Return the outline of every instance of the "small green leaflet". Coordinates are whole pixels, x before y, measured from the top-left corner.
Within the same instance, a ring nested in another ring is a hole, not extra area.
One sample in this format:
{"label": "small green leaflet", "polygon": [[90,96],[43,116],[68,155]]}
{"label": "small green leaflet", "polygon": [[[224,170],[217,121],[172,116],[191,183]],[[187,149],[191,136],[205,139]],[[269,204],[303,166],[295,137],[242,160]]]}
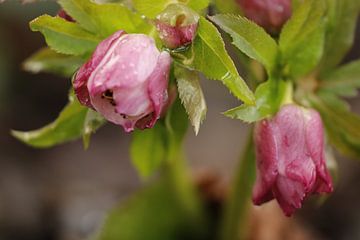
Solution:
{"label": "small green leaflet", "polygon": [[334,104],[326,98],[320,98],[314,95],[307,96],[313,107],[319,111],[326,127],[327,132],[329,136],[330,141],[336,148],[341,153],[350,157],[356,158],[360,158],[360,116],[353,113],[346,109],[340,108],[336,105],[332,105]]}
{"label": "small green leaflet", "polygon": [[280,35],[279,45],[281,50],[282,62],[285,66],[284,70],[284,74],[294,78],[300,77],[309,73],[319,62],[323,54],[325,27],[324,21],[325,5],[324,0],[307,0],[297,8],[288,22],[284,26]]}
{"label": "small green leaflet", "polygon": [[139,175],[145,178],[148,177],[163,164],[166,159],[166,131],[165,127],[161,122],[157,122],[153,128],[144,130],[136,130],[132,135],[133,137],[130,149],[130,153],[132,161],[134,165],[138,171]]}
{"label": "small green leaflet", "polygon": [[293,87],[288,83],[281,81],[276,81],[271,79],[258,86],[255,93],[256,100],[256,104],[252,105],[244,104],[240,106],[225,112],[224,115],[228,117],[241,120],[245,122],[250,123],[258,121],[271,116],[277,112],[279,107],[287,92],[289,87]]}
{"label": "small green leaflet", "polygon": [[264,65],[268,72],[268,73],[272,73],[277,64],[278,49],[277,44],[273,38],[265,32],[265,30],[253,22],[243,17],[227,14],[219,14],[208,18],[215,23],[222,29],[229,34],[230,34],[233,40],[233,44],[249,57],[258,61]]}
{"label": "small green leaflet", "polygon": [[123,30],[129,33],[148,33],[152,30],[152,26],[145,21],[141,16],[133,12],[124,5],[117,3],[112,3],[98,4],[94,3],[89,0],[59,0],[60,4],[67,13],[71,16],[85,29],[104,38],[119,30]]}
{"label": "small green leaflet", "polygon": [[40,31],[44,36],[48,45],[57,52],[65,54],[76,55],[82,55],[90,53],[95,49],[100,40],[99,38],[83,29],[75,23],[66,21],[66,20],[59,17],[52,17],[48,15],[43,15],[30,22],[30,26],[33,31]]}
{"label": "small green leaflet", "polygon": [[182,156],[181,149],[184,137],[187,131],[188,121],[183,107],[179,99],[177,99],[168,111],[164,120],[158,120],[153,128],[144,130],[137,130],[133,133],[133,137],[130,149],[130,153],[133,164],[141,177],[146,178],[152,175],[157,170],[167,162],[171,162]]}
{"label": "small green leaflet", "polygon": [[246,103],[250,104],[254,104],[254,95],[248,87],[243,79],[239,75],[235,66],[232,60],[226,51],[224,43],[219,32],[214,25],[203,17],[201,17],[199,23],[197,36],[194,41],[192,47],[182,54],[175,55],[176,60],[183,65],[196,70],[204,74],[208,79],[221,80],[234,95],[235,96]]}
{"label": "small green leaflet", "polygon": [[352,46],[355,38],[355,33],[357,20],[359,13],[360,1],[356,0],[328,0],[329,7],[328,12],[331,14],[328,14],[325,47],[324,55],[322,59],[321,66],[321,75],[325,74],[335,66],[340,63],[347,53]]}
{"label": "small green leaflet", "polygon": [[48,48],[42,48],[24,61],[23,66],[24,70],[34,73],[44,72],[62,75],[62,76],[67,77],[71,77],[80,66],[84,63],[83,59],[79,57],[61,54],[54,51]]}
{"label": "small green leaflet", "polygon": [[97,112],[91,109],[88,109],[85,119],[83,127],[83,144],[85,149],[87,149],[89,147],[90,143],[90,139],[92,134],[96,132],[97,128],[98,129],[105,124],[106,120]]}
{"label": "small green leaflet", "polygon": [[141,14],[145,15],[145,16],[150,18],[154,18],[165,9],[168,5],[173,4],[185,4],[187,5],[191,8],[196,11],[199,11],[204,9],[209,5],[210,1],[211,0],[159,0],[153,1],[155,0],[133,0],[133,3],[136,10]]}
{"label": "small green leaflet", "polygon": [[171,107],[168,111],[165,120],[165,124],[167,132],[167,149],[169,150],[168,155],[169,160],[172,161],[176,158],[179,158],[182,153],[182,144],[188,128],[188,120],[186,112],[179,98],[177,98]]}
{"label": "small green leaflet", "polygon": [[177,64],[175,66],[175,75],[177,82],[179,96],[191,122],[194,127],[195,133],[197,135],[199,131],[200,125],[206,116],[207,108],[206,103],[200,84],[199,74],[195,71],[188,70],[188,69],[181,66]]}
{"label": "small green leaflet", "polygon": [[353,97],[357,95],[357,88],[360,88],[360,59],[349,63],[334,70],[328,71],[326,75],[323,76],[320,82],[319,89],[322,91],[328,91],[335,94],[339,96],[349,97]]}
{"label": "small green leaflet", "polygon": [[71,96],[69,102],[60,114],[58,118],[52,123],[40,129],[28,132],[12,131],[12,135],[21,141],[31,146],[41,148],[51,147],[52,146],[76,139],[82,136],[83,132],[83,127],[87,112],[88,108],[84,107],[79,103],[75,97]]}

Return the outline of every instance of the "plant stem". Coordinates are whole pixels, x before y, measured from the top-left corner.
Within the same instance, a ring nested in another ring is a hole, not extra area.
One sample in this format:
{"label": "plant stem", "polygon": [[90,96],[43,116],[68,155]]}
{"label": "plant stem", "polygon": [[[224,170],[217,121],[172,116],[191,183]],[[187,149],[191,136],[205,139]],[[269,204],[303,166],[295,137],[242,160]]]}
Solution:
{"label": "plant stem", "polygon": [[281,107],[281,105],[290,104],[294,103],[293,96],[293,84],[292,82],[288,80],[285,84],[286,84],[285,88],[285,93],[280,105]]}
{"label": "plant stem", "polygon": [[247,231],[246,226],[246,221],[248,217],[248,211],[250,202],[251,190],[255,177],[255,156],[253,140],[252,136],[253,130],[251,130],[249,134],[248,141],[244,152],[241,159],[239,166],[236,171],[230,194],[225,206],[224,215],[222,221],[220,240],[233,240],[246,239]]}

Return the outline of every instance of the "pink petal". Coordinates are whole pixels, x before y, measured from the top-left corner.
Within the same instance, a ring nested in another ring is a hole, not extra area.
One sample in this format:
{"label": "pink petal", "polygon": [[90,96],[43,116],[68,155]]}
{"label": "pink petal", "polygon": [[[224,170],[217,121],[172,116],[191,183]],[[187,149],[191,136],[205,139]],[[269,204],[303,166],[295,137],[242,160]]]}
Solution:
{"label": "pink petal", "polygon": [[276,184],[274,188],[273,193],[283,211],[286,216],[291,216],[295,211],[297,209],[301,208],[304,199],[307,195],[302,183],[290,179],[283,176],[279,176],[277,179]]}
{"label": "pink petal", "polygon": [[103,92],[109,89],[122,87],[127,88],[131,88],[143,83],[148,78],[155,68],[160,53],[156,47],[152,38],[142,34],[128,34],[121,38],[117,39],[105,55],[89,78],[88,88],[93,95]]}
{"label": "pink petal", "polygon": [[316,175],[315,166],[309,154],[306,143],[305,128],[305,123],[302,108],[295,105],[285,105],[281,109],[275,117],[274,120],[278,127],[280,136],[279,143],[279,171],[280,175],[290,178],[303,184],[305,191],[311,191],[316,179]]}
{"label": "pink petal", "polygon": [[109,49],[117,39],[127,33],[121,30],[116,32],[112,35],[100,43],[97,47],[89,61],[82,66],[77,72],[73,82],[73,86],[76,94],[79,100],[83,105],[93,108],[90,99],[88,88],[87,89],[88,80],[90,76],[94,70],[102,60]]}
{"label": "pink petal", "polygon": [[167,88],[168,84],[170,67],[171,63],[171,58],[168,52],[162,52],[159,57],[156,68],[148,80],[149,81],[148,86],[148,94],[153,106],[154,112],[152,120],[149,122],[148,127],[152,127],[160,116],[163,109],[167,102],[168,96]]}
{"label": "pink petal", "polygon": [[279,32],[283,24],[290,18],[292,10],[291,9],[291,0],[237,0],[243,11],[246,17],[255,22],[270,32],[275,33]]}
{"label": "pink petal", "polygon": [[277,128],[273,125],[271,121],[267,120],[263,120],[255,126],[254,137],[256,149],[257,171],[257,177],[253,191],[253,202],[258,205],[267,201],[271,200],[273,196],[271,192],[277,176],[278,174],[278,153],[277,133],[276,135]]}
{"label": "pink petal", "polygon": [[316,167],[317,177],[316,184],[314,191],[318,193],[329,193],[333,191],[333,186],[331,177],[329,172],[326,166],[324,144],[324,134],[322,121],[320,116],[318,112],[314,110],[310,109],[305,112],[306,133],[306,137],[307,147]]}
{"label": "pink petal", "polygon": [[172,49],[187,45],[191,43],[194,39],[196,35],[196,32],[198,24],[197,23],[191,24],[187,26],[172,26],[168,24],[162,22],[156,19],[155,24],[156,22],[156,27],[159,33],[159,35],[165,46]]}

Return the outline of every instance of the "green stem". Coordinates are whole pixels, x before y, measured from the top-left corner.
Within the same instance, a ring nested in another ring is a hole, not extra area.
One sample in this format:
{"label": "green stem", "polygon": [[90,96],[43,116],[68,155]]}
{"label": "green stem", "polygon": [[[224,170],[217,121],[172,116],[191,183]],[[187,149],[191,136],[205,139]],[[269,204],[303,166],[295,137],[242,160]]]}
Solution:
{"label": "green stem", "polygon": [[285,82],[286,86],[285,85],[286,90],[285,88],[285,93],[280,105],[281,106],[286,104],[290,104],[294,103],[293,98],[293,83],[289,80]]}
{"label": "green stem", "polygon": [[193,185],[186,166],[186,162],[181,147],[174,149],[169,148],[169,156],[170,161],[167,162],[165,169],[165,174],[168,181],[168,185],[169,189],[175,196],[182,210],[187,217],[187,231],[195,234],[201,236],[207,233],[206,232],[207,221],[205,215],[204,207],[201,202],[198,194],[195,187]]}
{"label": "green stem", "polygon": [[252,187],[255,177],[255,157],[253,140],[252,135],[253,131],[251,130],[249,135],[247,144],[239,165],[235,174],[234,180],[228,200],[226,203],[222,222],[220,239],[225,240],[233,240],[246,239],[247,233],[247,228],[248,210],[250,205],[251,191]]}

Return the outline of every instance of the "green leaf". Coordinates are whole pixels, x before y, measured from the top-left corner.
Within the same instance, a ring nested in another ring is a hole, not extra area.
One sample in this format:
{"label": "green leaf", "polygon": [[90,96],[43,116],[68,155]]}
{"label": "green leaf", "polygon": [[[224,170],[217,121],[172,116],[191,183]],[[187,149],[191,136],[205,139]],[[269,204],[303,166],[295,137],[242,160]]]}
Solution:
{"label": "green leaf", "polygon": [[285,68],[285,74],[295,78],[308,74],[319,62],[323,54],[324,42],[324,36],[325,32],[323,16],[325,12],[325,5],[323,0],[306,0],[294,13],[290,19],[285,25],[280,35],[279,45],[282,55],[282,62]]}
{"label": "green leaf", "polygon": [[169,5],[178,3],[187,5],[191,8],[196,11],[200,11],[204,9],[209,5],[210,1],[211,0],[155,0],[157,1],[149,0],[133,0],[133,3],[136,10],[140,13],[150,18],[154,18],[160,13]]}
{"label": "green leaf", "polygon": [[66,21],[66,20],[59,17],[52,17],[48,15],[43,15],[30,22],[30,26],[33,31],[40,31],[44,36],[47,43],[51,48],[57,52],[65,54],[76,55],[83,55],[92,52],[100,41],[96,36],[86,31],[80,27],[75,23]]}
{"label": "green leaf", "polygon": [[328,0],[329,10],[327,26],[326,39],[325,49],[324,54],[321,65],[321,74],[326,73],[334,67],[340,63],[352,46],[355,38],[355,33],[357,20],[359,13],[360,1],[355,0]]}
{"label": "green leaf", "polygon": [[215,6],[217,10],[221,13],[228,13],[237,14],[241,14],[241,11],[240,6],[236,1],[232,0],[214,0]]}
{"label": "green leaf", "polygon": [[352,97],[357,95],[357,88],[360,88],[360,59],[349,63],[334,70],[330,71],[324,76],[319,85],[319,89],[323,91],[328,91],[340,96]]}
{"label": "green leaf", "polygon": [[345,101],[335,94],[333,92],[325,90],[319,90],[315,93],[322,99],[326,99],[327,102],[333,107],[345,110],[350,110],[350,105]]}
{"label": "green leaf", "polygon": [[107,218],[105,223],[97,240],[172,240],[195,239],[206,239],[203,235],[203,231],[204,227],[182,203],[170,177],[163,176],[157,182],[144,189],[114,209]]}
{"label": "green leaf", "polygon": [[243,79],[239,75],[235,66],[232,60],[226,51],[225,46],[220,34],[214,25],[213,25],[203,17],[201,17],[199,22],[198,33],[191,48],[182,54],[174,55],[180,63],[192,69],[202,72],[209,79],[221,80],[234,95],[235,96],[246,103],[250,104],[254,104],[254,95],[248,87]]}
{"label": "green leaf", "polygon": [[187,5],[191,8],[196,11],[199,11],[204,9],[209,6],[210,2],[210,0],[188,0]]}
{"label": "green leaf", "polygon": [[28,132],[12,131],[12,135],[21,141],[31,146],[40,148],[44,148],[49,147],[69,141],[79,138],[83,133],[83,127],[86,116],[88,109],[82,106],[74,97],[70,97],[70,101],[60,114],[58,118],[52,123],[40,129]]}
{"label": "green leaf", "polygon": [[241,16],[219,14],[208,18],[229,34],[230,34],[233,40],[233,44],[249,57],[258,61],[264,65],[270,74],[273,71],[277,64],[278,49],[277,44],[273,38],[265,32],[265,30],[253,22]]}
{"label": "green leaf", "polygon": [[175,65],[175,75],[177,82],[179,96],[193,126],[194,126],[195,134],[197,135],[199,131],[200,126],[203,120],[205,119],[207,110],[206,102],[201,88],[200,83],[199,75],[197,72],[189,70],[179,65]]}
{"label": "green leaf", "polygon": [[105,124],[106,120],[97,112],[92,110],[93,109],[88,109],[84,123],[83,130],[83,144],[85,149],[87,149],[89,147],[90,143],[91,135],[95,133],[97,130],[98,129]]}
{"label": "green leaf", "polygon": [[182,157],[181,149],[184,136],[187,131],[188,120],[186,116],[186,113],[178,98],[168,111],[164,121],[160,119],[153,128],[140,131],[140,130],[135,131],[130,149],[130,154],[134,165],[141,176],[145,178],[151,175],[168,161],[174,161],[174,160]]}
{"label": "green leaf", "polygon": [[93,33],[103,37],[107,37],[115,32],[119,30],[123,30],[129,33],[148,33],[152,30],[152,26],[144,21],[141,16],[133,12],[122,4],[114,3],[98,4],[94,3],[89,0],[59,0],[60,5],[85,29]]}
{"label": "green leaf", "polygon": [[360,159],[360,116],[353,113],[346,109],[340,108],[333,104],[329,99],[325,98],[320,98],[314,95],[310,95],[308,98],[313,107],[317,109],[320,113],[324,122],[329,138],[331,144],[333,144],[339,152],[350,157]]}
{"label": "green leaf", "polygon": [[259,85],[256,90],[255,95],[256,100],[256,104],[252,105],[244,104],[238,107],[229,110],[224,113],[225,116],[235,119],[238,119],[243,121],[249,123],[255,122],[271,116],[277,112],[280,105],[286,94],[289,90],[288,88],[292,86],[282,81],[276,81],[271,79],[266,82]]}
{"label": "green leaf", "polygon": [[42,48],[24,61],[23,66],[24,70],[34,73],[44,72],[57,74],[61,75],[65,77],[71,77],[75,72],[84,62],[84,60],[78,57],[74,56],[66,55],[58,53],[48,48]]}
{"label": "green leaf", "polygon": [[144,130],[142,131],[138,130],[133,133],[133,137],[130,149],[130,154],[134,165],[142,177],[148,177],[153,174],[155,170],[157,170],[166,159],[166,129],[162,123],[158,122],[153,128]]}
{"label": "green leaf", "polygon": [[160,13],[169,5],[173,3],[177,3],[177,1],[175,0],[159,0],[155,1],[151,0],[133,0],[133,3],[136,10],[140,13],[150,18],[154,18]]}

